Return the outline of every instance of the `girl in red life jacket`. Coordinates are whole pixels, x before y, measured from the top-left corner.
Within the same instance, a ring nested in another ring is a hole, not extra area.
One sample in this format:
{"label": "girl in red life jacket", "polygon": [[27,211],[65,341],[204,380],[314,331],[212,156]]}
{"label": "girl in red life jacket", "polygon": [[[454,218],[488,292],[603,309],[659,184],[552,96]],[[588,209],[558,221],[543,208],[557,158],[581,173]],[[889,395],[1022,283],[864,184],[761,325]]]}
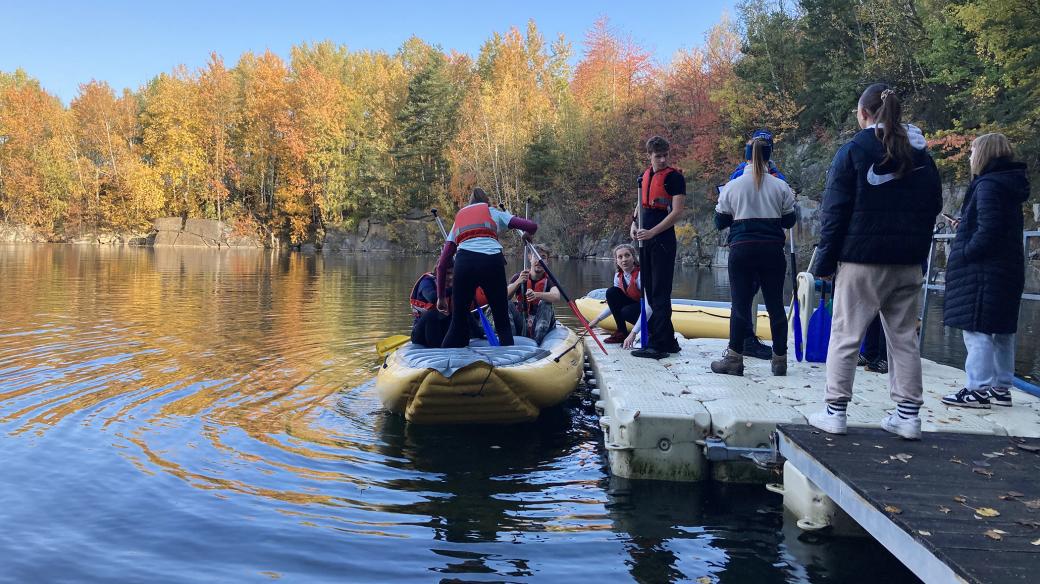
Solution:
{"label": "girl in red life jacket", "polygon": [[[449,314],[447,290],[443,283],[447,267],[454,265],[454,283],[451,294],[452,306],[470,306],[478,287],[483,288],[492,312],[496,333],[502,346],[513,346],[513,336],[509,319],[506,290],[505,262],[497,233],[504,229],[519,229],[525,232],[526,242],[537,229],[537,224],[490,207],[488,195],[480,188],[473,190],[469,204],[458,212],[441,254],[437,270],[438,312]],[[467,311],[454,310],[451,314],[451,324],[442,344],[444,348],[467,347],[470,339]]]}
{"label": "girl in red life jacket", "polygon": [[[613,344],[624,343],[624,348],[631,348],[639,330],[641,285],[640,271],[635,248],[629,244],[622,244],[614,247],[613,254],[616,264],[613,286],[607,290],[606,296],[608,307],[589,324],[595,326],[609,316],[613,316],[618,329],[604,341]],[[628,322],[635,325],[630,334],[628,330]]]}

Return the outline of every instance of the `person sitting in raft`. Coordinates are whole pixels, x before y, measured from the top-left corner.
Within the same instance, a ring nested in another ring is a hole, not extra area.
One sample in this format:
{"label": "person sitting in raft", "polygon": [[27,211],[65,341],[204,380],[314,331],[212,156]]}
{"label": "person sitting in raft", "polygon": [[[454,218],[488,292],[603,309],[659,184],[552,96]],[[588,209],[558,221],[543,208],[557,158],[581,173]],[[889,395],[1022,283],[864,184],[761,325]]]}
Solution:
{"label": "person sitting in raft", "polygon": [[[786,178],[771,158],[773,143],[773,134],[767,129],[759,129],[754,131],[744,148],[744,162],[738,165],[728,179],[731,181],[743,175],[752,158],[752,142],[757,139],[766,141],[766,147],[763,153],[767,160],[768,171],[770,175],[786,182]],[[772,349],[760,341],[755,330],[757,319],[754,319],[748,323],[749,327],[744,343],[743,352],[744,356],[766,360],[771,359]],[[756,295],[760,287],[760,282],[754,282],[752,296]]]}
{"label": "person sitting in raft", "polygon": [[[514,325],[513,329],[516,335],[527,331],[529,337],[540,344],[548,332],[556,325],[556,319],[552,303],[559,301],[561,297],[559,290],[551,281],[533,253],[529,254],[530,267],[513,276],[507,288],[508,298],[518,297],[515,302],[510,303],[510,312]],[[544,260],[548,255],[548,250],[541,246],[537,248]],[[518,291],[526,284],[526,296],[521,298]]]}
{"label": "person sitting in raft", "polygon": [[446,315],[451,314],[451,324],[441,346],[447,348],[469,346],[468,311],[449,311],[449,300],[445,278],[449,266],[454,266],[454,283],[450,297],[453,306],[470,306],[478,286],[485,291],[492,313],[499,342],[503,346],[513,345],[513,336],[509,319],[506,289],[505,262],[497,231],[508,228],[524,230],[523,240],[529,243],[538,224],[490,207],[487,193],[476,187],[472,192],[469,204],[458,212],[442,251],[437,267],[438,311]]}
{"label": "person sitting in raft", "polygon": [[[606,291],[607,308],[589,323],[590,329],[612,315],[616,324],[616,331],[605,339],[605,343],[615,344],[622,343],[624,348],[631,348],[640,329],[640,310],[641,284],[640,271],[635,248],[629,244],[620,244],[614,248],[613,253],[616,264],[613,286]],[[630,334],[627,327],[629,323],[634,325]]]}
{"label": "person sitting in raft", "polygon": [[[411,339],[411,343],[430,347],[440,347],[450,325],[450,314],[446,315],[436,310],[417,308],[413,303],[413,314],[419,309],[423,310],[413,324]],[[483,328],[478,315],[474,314],[473,309],[486,305],[486,297],[482,289],[478,287],[476,291],[476,297],[470,308],[470,338],[484,338]],[[446,277],[449,299],[452,287],[452,271],[449,267]],[[449,314],[452,308],[449,300]],[[420,279],[426,276],[425,273]]]}
{"label": "person sitting in raft", "polygon": [[423,273],[417,280],[413,286],[409,298],[409,302],[413,319],[413,330],[420,318],[427,312],[436,308],[437,293],[436,284],[436,277],[432,271]]}

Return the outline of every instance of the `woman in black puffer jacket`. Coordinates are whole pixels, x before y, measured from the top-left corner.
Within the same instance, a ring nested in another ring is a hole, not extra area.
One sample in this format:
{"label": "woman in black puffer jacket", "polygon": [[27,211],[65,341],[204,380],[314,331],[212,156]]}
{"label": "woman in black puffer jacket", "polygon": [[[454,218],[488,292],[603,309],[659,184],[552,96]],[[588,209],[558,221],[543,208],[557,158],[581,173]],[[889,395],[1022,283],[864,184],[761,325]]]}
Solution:
{"label": "woman in black puffer jacket", "polygon": [[967,377],[966,387],[955,394],[944,396],[943,402],[952,405],[987,408],[992,404],[1011,406],[1010,388],[1013,384],[1015,339],[1021,295],[1024,288],[1024,251],[1021,238],[1024,226],[1022,204],[1028,199],[1030,189],[1025,164],[1013,161],[1011,147],[1006,137],[1000,134],[985,134],[972,142],[970,164],[974,178],[965,196],[957,231],[947,264],[944,318],[946,326],[962,329],[967,355],[965,366]]}

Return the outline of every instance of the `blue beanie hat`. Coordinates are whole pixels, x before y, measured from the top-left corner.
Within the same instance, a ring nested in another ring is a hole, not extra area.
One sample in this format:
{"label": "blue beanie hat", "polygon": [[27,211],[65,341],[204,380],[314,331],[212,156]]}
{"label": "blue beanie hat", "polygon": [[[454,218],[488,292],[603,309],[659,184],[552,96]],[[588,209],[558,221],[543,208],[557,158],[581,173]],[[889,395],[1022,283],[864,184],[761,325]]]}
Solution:
{"label": "blue beanie hat", "polygon": [[752,147],[750,142],[758,139],[762,139],[767,143],[763,153],[766,160],[770,160],[773,143],[773,136],[771,132],[766,129],[758,129],[753,132],[749,142],[745,145],[744,156],[745,160],[750,160],[752,155]]}

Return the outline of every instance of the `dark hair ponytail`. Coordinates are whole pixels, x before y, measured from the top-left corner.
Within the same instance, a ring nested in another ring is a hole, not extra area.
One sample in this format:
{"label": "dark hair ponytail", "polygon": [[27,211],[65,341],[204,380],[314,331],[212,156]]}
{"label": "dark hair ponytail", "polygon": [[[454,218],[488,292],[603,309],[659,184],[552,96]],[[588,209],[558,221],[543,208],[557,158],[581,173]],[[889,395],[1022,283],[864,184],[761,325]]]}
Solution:
{"label": "dark hair ponytail", "polygon": [[769,159],[768,146],[765,140],[757,138],[751,141],[751,164],[753,176],[757,188],[761,188],[765,175],[769,173],[768,161]]}
{"label": "dark hair ponytail", "polygon": [[480,188],[474,188],[472,191],[469,204],[475,204],[479,203],[490,204],[490,200],[488,196],[484,190]]}
{"label": "dark hair ponytail", "polygon": [[876,83],[869,86],[860,96],[859,107],[876,122],[875,134],[882,142],[885,147],[886,155],[882,162],[883,165],[893,161],[896,165],[895,174],[901,177],[913,168],[913,155],[906,129],[901,122],[902,107],[894,90],[886,84]]}

